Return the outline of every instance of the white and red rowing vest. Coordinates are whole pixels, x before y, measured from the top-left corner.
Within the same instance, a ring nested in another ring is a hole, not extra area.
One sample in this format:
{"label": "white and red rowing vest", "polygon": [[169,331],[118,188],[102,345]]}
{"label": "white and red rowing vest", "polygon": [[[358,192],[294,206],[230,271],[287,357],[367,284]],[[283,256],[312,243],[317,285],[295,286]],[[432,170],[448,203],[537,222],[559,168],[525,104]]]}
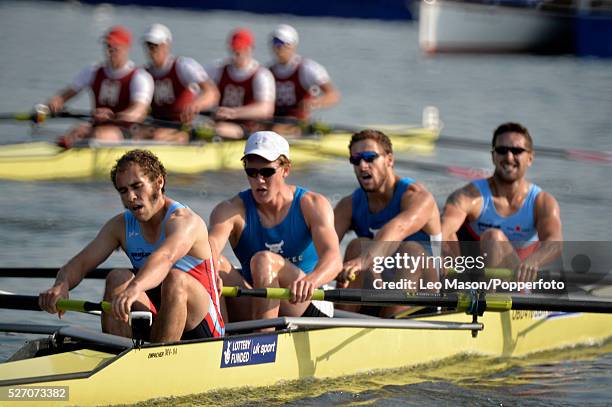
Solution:
{"label": "white and red rowing vest", "polygon": [[180,121],[180,114],[183,109],[194,101],[197,96],[190,88],[182,84],[177,72],[177,58],[173,61],[172,66],[167,73],[160,76],[156,76],[151,68],[147,66],[147,71],[153,76],[154,82],[154,90],[153,99],[151,104],[152,112],[152,116],[157,119],[173,121]]}
{"label": "white and red rowing vest", "polygon": [[130,88],[130,84],[136,70],[134,67],[125,75],[118,79],[111,78],[106,75],[104,67],[102,66],[97,69],[91,88],[94,98],[94,104],[96,108],[108,108],[115,113],[121,112],[129,107],[131,99]]}
{"label": "white and red rowing vest", "polygon": [[243,80],[241,81],[234,80],[229,73],[229,64],[222,67],[222,73],[218,85],[220,96],[220,106],[231,107],[238,107],[247,105],[255,102],[254,91],[254,76],[259,72],[259,67],[253,71],[253,73]]}
{"label": "white and red rowing vest", "polygon": [[308,118],[309,114],[307,110],[300,108],[300,103],[305,100],[313,98],[311,92],[301,84],[300,77],[300,71],[304,62],[300,60],[293,72],[287,77],[280,77],[278,73],[279,64],[275,64],[269,67],[275,79],[276,88],[275,111],[275,116],[289,116],[304,120]]}

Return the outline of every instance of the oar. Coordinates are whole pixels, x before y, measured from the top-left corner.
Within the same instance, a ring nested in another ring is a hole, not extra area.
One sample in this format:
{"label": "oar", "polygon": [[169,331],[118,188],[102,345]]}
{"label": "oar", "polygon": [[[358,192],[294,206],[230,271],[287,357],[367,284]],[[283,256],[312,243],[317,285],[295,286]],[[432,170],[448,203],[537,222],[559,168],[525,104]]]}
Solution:
{"label": "oar", "polygon": [[[19,295],[11,294],[0,294],[0,308],[26,310],[41,311],[38,301],[38,296]],[[95,311],[102,311],[109,312],[111,309],[111,303],[103,301],[97,303],[83,300],[65,299],[60,299],[57,303],[57,308],[64,311],[88,312]]]}
{"label": "oar", "polygon": [[[315,290],[313,300],[329,301],[337,303],[344,303],[359,304],[369,306],[385,306],[396,305],[442,307],[455,309],[472,314],[487,311],[501,312],[511,310],[538,310],[543,311],[566,312],[612,313],[612,300],[596,300],[586,299],[574,300],[550,296],[517,296],[502,294],[487,294],[475,295],[468,293],[432,294],[425,293],[413,294],[400,290],[337,289],[333,290]],[[246,289],[239,287],[224,287],[222,295],[229,297],[238,297],[242,296],[251,297],[284,300],[288,300],[292,297],[289,289],[273,288]]]}
{"label": "oar", "polygon": [[[596,270],[589,270],[547,270],[545,269],[538,271],[538,276],[559,281],[563,281],[567,284],[574,285],[600,283],[606,283],[612,280],[612,271]],[[59,268],[40,267],[10,267],[6,268],[0,268],[0,278],[55,278]],[[488,279],[496,278],[506,281],[516,281],[516,271],[506,268],[485,268],[483,278]],[[86,279],[104,279],[113,268],[99,268],[93,270],[87,274]],[[447,269],[447,276],[455,278],[465,275],[469,277],[473,275],[471,270],[461,273],[451,269]],[[482,273],[479,269],[476,273]]]}

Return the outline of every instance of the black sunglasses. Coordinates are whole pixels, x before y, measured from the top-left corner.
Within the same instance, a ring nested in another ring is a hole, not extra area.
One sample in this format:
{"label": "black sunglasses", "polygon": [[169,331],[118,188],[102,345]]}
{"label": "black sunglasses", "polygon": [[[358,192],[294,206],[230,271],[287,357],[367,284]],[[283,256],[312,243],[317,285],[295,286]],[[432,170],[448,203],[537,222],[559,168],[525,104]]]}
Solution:
{"label": "black sunglasses", "polygon": [[374,160],[380,156],[377,152],[371,151],[366,151],[364,152],[358,153],[349,157],[349,161],[352,165],[356,166],[360,164],[360,162],[362,159],[366,162],[371,164]]}
{"label": "black sunglasses", "polygon": [[271,167],[265,167],[260,169],[254,168],[246,168],[244,169],[247,175],[248,176],[252,178],[257,178],[259,174],[260,175],[265,178],[268,178],[275,174],[277,170],[277,168]]}
{"label": "black sunglasses", "polygon": [[529,151],[531,151],[521,147],[519,147],[518,147],[497,146],[492,150],[496,153],[500,155],[505,155],[509,152],[512,152],[513,155],[517,156],[525,152]]}

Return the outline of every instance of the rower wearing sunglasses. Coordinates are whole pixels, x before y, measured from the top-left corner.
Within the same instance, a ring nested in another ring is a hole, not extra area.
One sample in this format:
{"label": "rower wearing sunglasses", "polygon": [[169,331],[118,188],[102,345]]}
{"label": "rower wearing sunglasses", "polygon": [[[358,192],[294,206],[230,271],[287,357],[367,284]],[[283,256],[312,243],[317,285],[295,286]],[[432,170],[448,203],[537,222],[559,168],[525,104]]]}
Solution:
{"label": "rower wearing sunglasses", "polygon": [[[335,229],[340,242],[349,230],[353,230],[358,237],[349,243],[345,255],[343,269],[337,279],[338,287],[363,288],[379,288],[376,283],[377,279],[398,281],[402,278],[421,279],[434,282],[438,280],[437,271],[434,267],[421,267],[411,271],[400,271],[395,268],[378,276],[372,268],[374,253],[389,257],[396,253],[417,256],[432,254],[432,248],[437,253],[436,246],[430,243],[441,240],[441,231],[439,211],[432,194],[421,184],[410,178],[403,178],[395,174],[393,167],[394,161],[391,141],[388,136],[377,130],[368,129],[357,133],[352,136],[349,146],[350,155],[349,159],[360,187],[351,194],[340,200],[335,209]],[[381,316],[389,316],[401,310],[401,307],[386,307],[380,309]],[[342,306],[345,310],[358,311],[360,306]],[[377,242],[389,242],[381,244]]]}
{"label": "rower wearing sunglasses", "polygon": [[562,231],[559,207],[555,197],[525,179],[526,172],[532,164],[534,156],[532,138],[526,128],[520,124],[509,122],[501,125],[494,131],[492,142],[492,160],[495,167],[494,174],[489,178],[474,181],[457,190],[450,195],[445,205],[442,221],[443,236],[445,241],[480,241],[479,249],[482,254],[487,253],[484,264],[488,267],[506,267],[516,270],[518,281],[533,281],[539,268],[543,265],[551,262],[559,256]]}
{"label": "rower wearing sunglasses", "polygon": [[[251,135],[247,141],[242,159],[250,188],[219,204],[211,214],[211,230],[209,238],[218,270],[225,285],[260,288],[276,287],[289,288],[293,298],[289,301],[243,298],[226,299],[228,318],[232,321],[290,316],[332,316],[331,304],[311,301],[313,290],[333,280],[341,269],[340,249],[334,230],[332,207],[325,197],[296,185],[285,183],[291,168],[288,142],[282,137],[273,131],[260,131]],[[241,269],[236,269],[220,254],[228,241],[241,265]]]}

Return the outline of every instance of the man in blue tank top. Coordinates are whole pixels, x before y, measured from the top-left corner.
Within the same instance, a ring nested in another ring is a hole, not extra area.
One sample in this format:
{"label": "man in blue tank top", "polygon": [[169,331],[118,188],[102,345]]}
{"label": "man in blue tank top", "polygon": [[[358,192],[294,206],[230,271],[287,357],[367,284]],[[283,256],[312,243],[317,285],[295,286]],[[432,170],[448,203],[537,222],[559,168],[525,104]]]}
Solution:
{"label": "man in blue tank top", "polygon": [[68,298],[69,290],[77,286],[88,273],[106,260],[120,246],[130,259],[133,269],[116,269],[110,272],[106,279],[104,300],[112,302],[112,312],[102,314],[102,331],[109,333],[130,337],[132,332],[127,320],[130,310],[150,310],[155,316],[150,335],[151,342],[166,342],[224,335],[224,326],[220,311],[218,292],[206,225],[202,218],[188,208],[165,195],[166,171],[155,155],[148,151],[132,150],[121,157],[111,171],[111,178],[120,196],[126,211],[110,219],[91,242],[59,270],[55,283],[51,288],[40,294],[39,301],[41,308],[52,313],[57,313],[56,303],[59,298]]}
{"label": "man in blue tank top", "polygon": [[[353,230],[358,237],[349,243],[345,255],[343,269],[337,280],[340,287],[363,288],[382,288],[376,280],[399,280],[404,277],[413,280],[438,281],[436,267],[417,267],[411,270],[392,269],[393,276],[377,274],[372,266],[375,257],[392,256],[397,254],[415,257],[432,254],[431,249],[435,249],[441,235],[440,219],[437,205],[431,193],[422,185],[409,178],[401,178],[394,173],[392,144],[388,136],[377,130],[367,129],[353,135],[349,145],[351,163],[360,186],[351,194],[340,200],[335,209],[335,229],[340,242],[349,230]],[[393,315],[402,307],[387,307],[381,310],[381,316]],[[348,310],[357,311],[360,306],[342,306]],[[376,242],[389,242],[383,244]]]}
{"label": "man in blue tank top", "polygon": [[[332,310],[323,309],[323,304],[311,304],[313,290],[333,280],[340,270],[341,264],[339,245],[334,231],[332,207],[324,196],[295,185],[286,184],[286,179],[291,169],[288,143],[284,138],[272,131],[261,131],[251,135],[247,141],[242,159],[250,188],[219,204],[211,214],[210,241],[214,256],[218,261],[217,267],[225,285],[261,288],[274,287],[289,288],[292,294],[292,301],[284,301],[261,299],[226,299],[229,321],[250,319],[273,318],[279,316],[313,316],[330,315]],[[220,254],[228,240],[241,266],[240,270],[236,269]]]}
{"label": "man in blue tank top", "polygon": [[551,263],[559,257],[561,249],[562,233],[559,206],[555,198],[550,194],[541,190],[538,186],[527,181],[526,174],[534,159],[533,142],[528,130],[519,123],[508,122],[501,125],[494,131],[492,142],[492,160],[495,167],[494,174],[486,179],[477,180],[455,191],[449,196],[445,205],[442,221],[443,236],[445,241],[479,241],[480,254],[486,253],[485,262],[486,267],[504,267],[516,270],[518,281],[532,281],[536,278],[537,272],[543,265]]}

